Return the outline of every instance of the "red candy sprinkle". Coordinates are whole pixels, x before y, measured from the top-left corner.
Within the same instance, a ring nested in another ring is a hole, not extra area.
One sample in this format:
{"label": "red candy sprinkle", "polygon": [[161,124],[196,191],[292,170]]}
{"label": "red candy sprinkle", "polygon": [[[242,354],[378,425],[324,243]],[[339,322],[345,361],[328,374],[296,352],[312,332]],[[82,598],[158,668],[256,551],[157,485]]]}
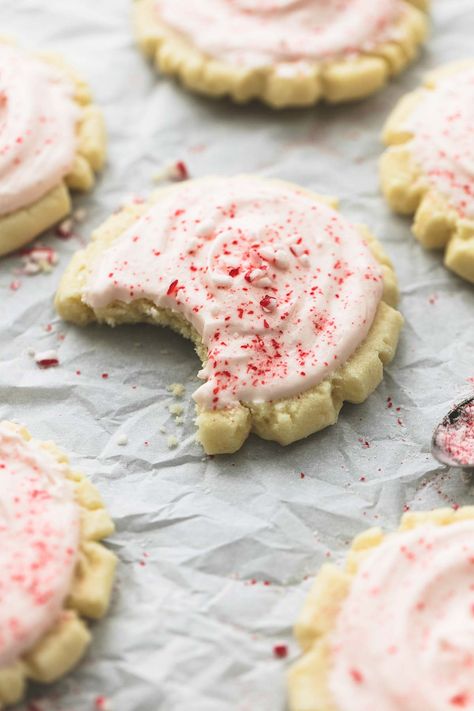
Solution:
{"label": "red candy sprinkle", "polygon": [[456,707],[461,708],[466,707],[469,702],[469,698],[467,694],[463,693],[461,693],[454,696],[450,699],[450,704]]}
{"label": "red candy sprinkle", "polygon": [[265,295],[260,301],[260,305],[263,311],[267,313],[271,313],[275,310],[277,305],[277,301],[275,297],[269,295]]}
{"label": "red candy sprinkle", "polygon": [[174,294],[178,291],[178,280],[176,279],[170,284],[167,291],[167,295],[170,296]]}
{"label": "red candy sprinkle", "polygon": [[277,658],[278,658],[282,659],[287,657],[288,655],[288,649],[287,645],[283,644],[278,644],[273,647],[273,655]]}
{"label": "red candy sprinkle", "polygon": [[177,161],[170,169],[169,174],[170,178],[175,181],[181,181],[188,180],[190,176],[189,171],[185,162],[183,161]]}
{"label": "red candy sprinkle", "polygon": [[59,366],[59,362],[58,358],[41,358],[35,361],[40,368],[45,369],[47,369],[53,367]]}
{"label": "red candy sprinkle", "polygon": [[351,668],[349,672],[351,677],[355,683],[360,684],[364,683],[364,677],[362,673],[358,669],[354,668]]}

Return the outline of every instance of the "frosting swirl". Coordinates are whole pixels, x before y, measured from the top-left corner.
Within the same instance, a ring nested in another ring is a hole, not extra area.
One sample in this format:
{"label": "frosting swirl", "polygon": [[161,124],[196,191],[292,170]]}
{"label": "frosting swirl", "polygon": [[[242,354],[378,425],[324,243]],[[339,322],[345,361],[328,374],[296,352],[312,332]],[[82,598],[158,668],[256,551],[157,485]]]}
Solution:
{"label": "frosting swirl", "polygon": [[200,336],[208,352],[208,359],[199,376],[207,382],[195,392],[195,400],[207,409],[228,407],[240,402],[253,403],[291,397],[321,382],[352,355],[370,330],[383,290],[381,268],[358,232],[334,210],[294,186],[254,178],[240,177],[192,181],[167,190],[150,210],[98,257],[82,297],[85,303],[98,310],[117,300],[126,303],[145,298],[162,307],[182,314]]}
{"label": "frosting swirl", "polygon": [[330,688],[338,709],[342,711],[367,711],[372,708],[387,711],[449,711],[474,708],[474,520],[443,526],[427,525],[387,537],[362,563],[340,612],[333,638],[332,665]]}
{"label": "frosting swirl", "polygon": [[437,84],[434,89],[426,89],[424,97],[406,124],[406,129],[413,133],[413,138],[409,143],[415,159],[422,168],[428,182],[444,195],[461,216],[474,218],[474,66],[449,76]]}
{"label": "frosting swirl", "polygon": [[57,69],[15,47],[0,43],[0,215],[4,215],[34,203],[59,184],[64,176],[71,170],[76,150],[76,126],[79,116],[79,109],[74,100],[74,88],[71,82]]}
{"label": "frosting swirl", "polygon": [[0,668],[9,666],[34,645],[54,623],[60,613],[65,598],[69,590],[77,553],[79,533],[79,513],[71,483],[65,479],[63,467],[34,440],[26,441],[14,426],[1,422],[0,427],[0,621]]}
{"label": "frosting swirl", "polygon": [[303,60],[314,61],[371,49],[382,41],[395,38],[396,25],[403,11],[403,3],[399,0],[295,0],[207,0],[201,3],[190,0],[155,0],[156,11],[161,21],[186,37],[196,46],[205,53],[223,60],[247,66],[265,66],[277,63],[293,63]]}

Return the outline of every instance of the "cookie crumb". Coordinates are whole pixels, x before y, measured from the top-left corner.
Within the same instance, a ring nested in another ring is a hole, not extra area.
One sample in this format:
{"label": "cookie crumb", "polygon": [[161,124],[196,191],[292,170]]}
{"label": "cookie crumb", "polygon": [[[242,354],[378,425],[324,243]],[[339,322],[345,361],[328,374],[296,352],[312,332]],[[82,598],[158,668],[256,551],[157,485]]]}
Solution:
{"label": "cookie crumb", "polygon": [[73,215],[73,219],[77,222],[82,222],[86,219],[87,215],[87,212],[85,208],[78,208],[74,211]]}
{"label": "cookie crumb", "polygon": [[177,447],[179,442],[178,443],[178,439],[175,436],[171,435],[172,436],[168,436],[167,441],[168,447],[169,449],[173,449]]}
{"label": "cookie crumb", "polygon": [[[179,383],[172,383],[168,388],[168,390],[174,397],[179,398],[183,397],[185,393],[185,388],[183,384]],[[182,414],[180,413],[175,413],[178,414]]]}
{"label": "cookie crumb", "polygon": [[173,403],[168,406],[168,408],[171,414],[177,417],[181,416],[183,414],[184,410],[183,406],[177,403]]}

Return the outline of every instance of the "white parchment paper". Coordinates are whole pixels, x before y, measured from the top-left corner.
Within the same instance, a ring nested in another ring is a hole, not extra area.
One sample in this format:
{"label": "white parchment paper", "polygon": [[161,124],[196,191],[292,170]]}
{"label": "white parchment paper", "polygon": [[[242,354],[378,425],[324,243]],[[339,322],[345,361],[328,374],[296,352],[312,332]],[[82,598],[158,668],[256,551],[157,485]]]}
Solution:
{"label": "white parchment paper", "polygon": [[[37,437],[55,439],[100,488],[118,527],[111,544],[121,561],[110,615],[94,628],[94,644],[81,668],[48,692],[32,689],[29,711],[88,711],[96,708],[98,697],[105,696],[112,711],[281,711],[285,708],[285,668],[298,653],[290,631],[315,571],[326,558],[341,558],[352,536],[371,524],[395,527],[404,506],[423,508],[474,502],[469,484],[438,466],[428,454],[431,430],[451,404],[474,387],[474,289],[443,269],[440,256],[425,252],[410,235],[408,221],[391,215],[379,195],[376,166],[381,149],[379,138],[382,123],[396,100],[419,83],[425,71],[446,61],[471,55],[474,20],[473,0],[434,0],[434,34],[420,61],[379,95],[357,105],[275,113],[257,105],[242,107],[189,95],[171,80],[158,78],[135,47],[130,33],[129,0],[0,0],[0,33],[15,35],[25,47],[58,50],[88,79],[107,118],[110,141],[109,163],[94,193],[75,202],[88,210],[80,231],[84,239],[129,193],[148,194],[156,171],[171,158],[185,160],[193,176],[250,172],[291,180],[323,193],[339,195],[345,216],[368,223],[393,258],[400,278],[405,325],[397,357],[376,393],[362,406],[345,405],[338,425],[286,449],[253,437],[235,457],[206,458],[194,439],[192,393],[199,364],[191,346],[169,332],[148,327],[79,329],[60,322],[51,301],[62,271],[80,240],[60,241],[52,232],[41,241],[59,251],[59,266],[49,275],[15,276],[20,260],[16,254],[0,263],[0,417],[22,420]],[[167,407],[175,401],[166,389],[173,381],[186,384],[184,425],[176,425]],[[41,371],[27,351],[59,351],[60,367]],[[285,660],[274,658],[273,646],[287,643],[290,656]],[[180,444],[171,451],[167,436],[176,435]],[[118,446],[118,436],[127,435],[128,445]],[[15,291],[9,287],[16,278],[22,285]]]}

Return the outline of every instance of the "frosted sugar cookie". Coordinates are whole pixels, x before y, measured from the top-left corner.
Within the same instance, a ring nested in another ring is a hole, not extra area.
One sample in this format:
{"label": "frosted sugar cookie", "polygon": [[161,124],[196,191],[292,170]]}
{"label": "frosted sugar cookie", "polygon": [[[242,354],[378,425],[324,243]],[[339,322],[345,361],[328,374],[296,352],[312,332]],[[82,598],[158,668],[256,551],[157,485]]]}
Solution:
{"label": "frosted sugar cookie", "polygon": [[94,173],[100,170],[104,162],[106,143],[103,119],[98,109],[92,104],[88,88],[57,56],[45,54],[30,54],[15,46],[0,40],[0,256],[19,248],[66,216],[71,208],[69,190],[89,190],[94,182]]}
{"label": "frosted sugar cookie", "polygon": [[354,540],[345,569],[332,565],[322,566],[294,630],[304,653],[289,673],[290,711],[418,711],[454,711],[458,709],[472,709],[474,705],[474,614],[474,506],[457,510],[443,509],[425,513],[409,513],[404,516],[399,532],[384,536],[379,529],[371,529]]}
{"label": "frosted sugar cookie", "polygon": [[115,556],[98,542],[113,531],[113,525],[95,488],[80,474],[71,470],[67,458],[51,443],[34,440],[25,429],[4,421],[0,425],[0,652],[0,709],[17,702],[24,696],[28,679],[48,684],[67,673],[79,662],[90,641],[90,633],[82,618],[101,618],[105,613],[109,603],[116,561]]}
{"label": "frosted sugar cookie", "polygon": [[251,432],[286,445],[336,422],[343,401],[362,402],[382,380],[383,366],[393,357],[402,320],[393,306],[397,299],[396,279],[388,258],[365,228],[352,226],[322,199],[294,185],[251,177],[197,179],[155,192],[148,204],[128,206],[97,230],[90,245],[75,255],[61,282],[55,303],[62,318],[82,325],[95,320],[111,324],[145,322],[169,326],[194,342],[204,365],[199,376],[204,382],[194,395],[198,412],[199,437],[207,453],[235,452]]}
{"label": "frosted sugar cookie", "polygon": [[474,59],[447,65],[428,75],[424,86],[403,98],[389,118],[384,130],[384,140],[390,146],[381,159],[381,179],[383,192],[392,209],[403,214],[415,214],[413,232],[422,245],[430,249],[445,249],[445,265],[466,280],[474,283]]}
{"label": "frosted sugar cookie", "polygon": [[199,3],[192,0],[135,0],[134,9],[135,32],[141,47],[163,73],[178,76],[187,88],[212,96],[229,96],[237,102],[245,102],[254,98],[260,99],[275,108],[312,105],[322,98],[332,103],[362,98],[378,90],[394,75],[402,71],[415,56],[426,35],[428,0],[271,0],[209,0]]}

